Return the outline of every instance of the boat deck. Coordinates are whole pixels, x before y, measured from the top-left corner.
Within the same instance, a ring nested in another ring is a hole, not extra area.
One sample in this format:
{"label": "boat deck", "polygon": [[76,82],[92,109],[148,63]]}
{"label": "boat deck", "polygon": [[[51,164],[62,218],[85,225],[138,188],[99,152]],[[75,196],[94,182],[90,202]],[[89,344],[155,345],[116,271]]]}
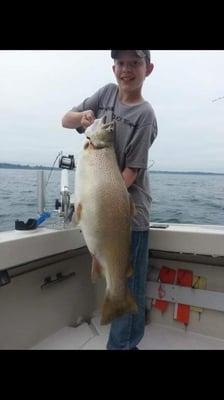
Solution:
{"label": "boat deck", "polygon": [[[224,350],[224,340],[211,337],[188,331],[168,327],[156,323],[152,323],[146,326],[144,337],[138,346],[140,350]],[[47,338],[35,346],[30,349],[35,350],[105,350],[109,332],[109,326],[101,326],[99,322],[101,317],[97,316],[91,320],[91,324],[84,323],[75,328],[73,327],[66,327],[60,330],[53,335]]]}

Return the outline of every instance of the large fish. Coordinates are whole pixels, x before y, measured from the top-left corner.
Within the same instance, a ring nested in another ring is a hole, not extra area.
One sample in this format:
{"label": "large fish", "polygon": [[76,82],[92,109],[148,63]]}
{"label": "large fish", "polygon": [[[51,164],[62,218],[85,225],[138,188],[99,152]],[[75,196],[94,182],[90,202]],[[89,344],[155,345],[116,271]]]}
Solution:
{"label": "large fish", "polygon": [[88,140],[85,144],[77,164],[75,190],[75,221],[80,225],[88,248],[92,256],[92,279],[94,282],[98,275],[103,275],[106,280],[106,291],[101,316],[101,324],[103,325],[108,323],[127,312],[137,312],[137,306],[135,301],[127,287],[127,277],[132,275],[132,269],[130,261],[131,219],[134,212],[134,206],[131,200],[118,166],[113,145],[113,131],[115,127],[115,122],[105,124],[105,117],[95,120],[91,126],[86,129],[85,133]]}

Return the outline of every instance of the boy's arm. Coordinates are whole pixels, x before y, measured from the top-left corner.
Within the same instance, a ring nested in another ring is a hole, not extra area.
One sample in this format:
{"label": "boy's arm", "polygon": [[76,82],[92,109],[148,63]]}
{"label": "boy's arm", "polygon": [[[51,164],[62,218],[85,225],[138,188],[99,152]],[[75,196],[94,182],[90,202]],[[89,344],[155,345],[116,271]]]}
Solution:
{"label": "boy's arm", "polygon": [[97,115],[99,107],[100,99],[103,94],[105,90],[105,87],[103,87],[90,97],[86,98],[82,103],[74,107],[65,114],[62,120],[62,127],[70,129],[76,129],[79,133],[83,133],[87,127],[91,125],[94,121]]}
{"label": "boy's arm", "polygon": [[136,168],[129,168],[127,167],[123,170],[122,175],[122,176],[125,182],[127,188],[129,188],[135,181],[138,173],[138,169]]}
{"label": "boy's arm", "polygon": [[79,112],[71,111],[67,112],[65,115],[62,120],[62,126],[65,128],[71,129],[75,129],[81,127],[85,129],[89,126],[94,122],[95,118],[94,114],[92,110],[88,110],[86,111]]}

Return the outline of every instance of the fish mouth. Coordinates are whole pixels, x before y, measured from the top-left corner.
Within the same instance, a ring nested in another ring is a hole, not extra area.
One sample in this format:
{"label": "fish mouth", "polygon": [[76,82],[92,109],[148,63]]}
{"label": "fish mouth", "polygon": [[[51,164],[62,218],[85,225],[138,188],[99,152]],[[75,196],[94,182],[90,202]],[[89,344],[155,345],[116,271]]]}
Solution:
{"label": "fish mouth", "polygon": [[86,136],[86,138],[87,138],[89,142],[87,142],[88,146],[86,146],[87,149],[90,145],[92,147],[90,148],[97,149],[98,147],[98,146],[92,142],[90,137]]}

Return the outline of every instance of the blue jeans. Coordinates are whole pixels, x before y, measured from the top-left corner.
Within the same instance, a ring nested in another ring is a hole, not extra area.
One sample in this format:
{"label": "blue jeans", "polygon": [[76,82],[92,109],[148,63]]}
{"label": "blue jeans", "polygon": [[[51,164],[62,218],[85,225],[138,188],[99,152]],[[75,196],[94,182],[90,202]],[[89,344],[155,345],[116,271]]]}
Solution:
{"label": "blue jeans", "polygon": [[144,336],[145,322],[146,291],[147,274],[148,264],[148,241],[149,231],[132,231],[131,252],[132,264],[134,271],[133,276],[128,279],[128,285],[135,299],[138,306],[138,311],[136,314],[132,313],[127,313],[120,317],[112,321],[110,331],[107,347],[108,350],[127,350],[136,347],[143,337]]}

